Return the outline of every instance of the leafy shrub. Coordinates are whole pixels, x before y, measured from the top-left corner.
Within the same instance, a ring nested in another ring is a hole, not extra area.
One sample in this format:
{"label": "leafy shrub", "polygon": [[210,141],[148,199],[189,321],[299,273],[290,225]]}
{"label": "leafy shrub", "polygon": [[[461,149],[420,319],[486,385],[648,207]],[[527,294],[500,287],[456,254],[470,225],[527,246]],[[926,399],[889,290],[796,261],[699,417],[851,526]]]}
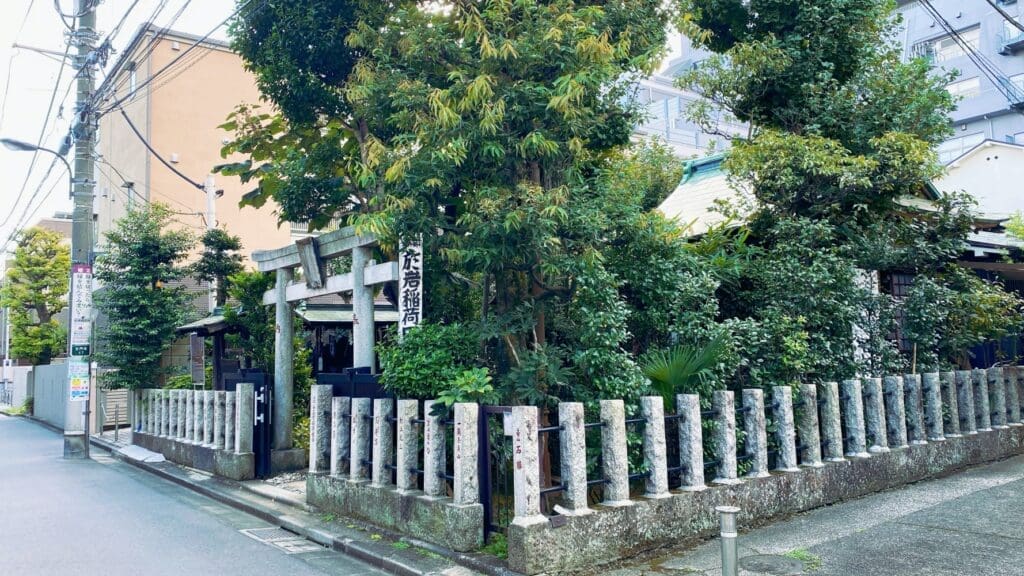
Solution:
{"label": "leafy shrub", "polygon": [[455,378],[450,389],[442,393],[438,398],[442,402],[449,407],[456,403],[467,402],[474,402],[482,404],[495,404],[498,400],[498,395],[492,383],[492,379],[487,368],[473,368],[463,372]]}
{"label": "leafy shrub", "polygon": [[425,323],[410,330],[400,340],[393,330],[387,342],[379,347],[380,360],[382,369],[381,384],[388,390],[406,398],[428,399],[437,397],[453,387],[457,378],[467,371],[478,366],[479,340],[476,330],[464,324],[456,323],[446,325],[442,324]]}

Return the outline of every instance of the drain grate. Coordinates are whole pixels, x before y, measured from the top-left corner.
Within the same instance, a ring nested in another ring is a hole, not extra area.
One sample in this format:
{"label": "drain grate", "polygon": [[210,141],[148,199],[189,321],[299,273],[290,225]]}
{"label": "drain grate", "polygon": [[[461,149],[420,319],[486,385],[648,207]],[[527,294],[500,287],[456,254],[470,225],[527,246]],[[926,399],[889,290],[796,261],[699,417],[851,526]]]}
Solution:
{"label": "drain grate", "polygon": [[240,532],[258,541],[277,548],[287,554],[296,554],[310,552],[322,551],[323,547],[296,534],[277,527],[263,528],[242,529]]}

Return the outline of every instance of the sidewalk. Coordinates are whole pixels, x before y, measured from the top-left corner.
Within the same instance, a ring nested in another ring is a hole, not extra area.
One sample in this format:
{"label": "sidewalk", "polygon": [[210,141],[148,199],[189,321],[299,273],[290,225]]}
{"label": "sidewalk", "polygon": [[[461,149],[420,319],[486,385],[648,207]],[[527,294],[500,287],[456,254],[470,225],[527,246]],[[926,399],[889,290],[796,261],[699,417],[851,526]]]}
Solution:
{"label": "sidewalk", "polygon": [[[925,482],[812,511],[744,533],[739,536],[741,575],[790,574],[811,574],[825,576],[1024,576],[1024,455],[973,469],[942,479]],[[697,574],[713,576],[721,575],[720,542],[716,539],[688,551],[677,552],[603,572],[607,576],[625,576]],[[783,558],[751,558],[758,555],[787,556]],[[798,570],[783,569],[785,563],[793,564]],[[781,568],[769,571],[770,564]]]}
{"label": "sidewalk", "polygon": [[113,456],[149,472],[304,537],[309,540],[367,562],[386,571],[403,576],[467,576],[481,573],[493,576],[513,575],[499,559],[481,554],[462,554],[424,542],[390,533],[384,530],[347,519],[321,513],[305,503],[305,481],[302,473],[280,476],[275,480],[231,481],[169,462],[145,462],[125,456],[120,450],[130,445],[130,434],[122,429],[115,445],[112,430],[93,437],[92,444],[109,451]]}

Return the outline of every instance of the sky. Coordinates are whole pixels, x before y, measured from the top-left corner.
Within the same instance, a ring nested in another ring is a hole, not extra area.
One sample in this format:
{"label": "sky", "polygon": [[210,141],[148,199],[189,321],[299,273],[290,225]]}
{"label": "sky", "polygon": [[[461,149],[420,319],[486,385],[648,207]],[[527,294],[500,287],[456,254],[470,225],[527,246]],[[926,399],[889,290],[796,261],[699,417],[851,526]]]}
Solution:
{"label": "sky", "polygon": [[[14,44],[62,52],[65,48],[65,31],[52,0],[1,0],[0,5],[0,98],[0,137],[36,143],[46,122],[43,146],[57,149],[68,130],[75,103],[75,89],[71,84],[74,73],[70,67],[65,68],[57,93],[53,113],[47,116],[47,108],[58,76],[60,56],[48,56],[23,48],[14,48]],[[30,226],[43,217],[48,217],[59,211],[71,212],[71,203],[67,191],[67,173],[62,164],[57,165],[36,196],[35,192],[53,157],[41,152],[30,174],[31,152],[16,152],[0,146],[0,224],[0,241],[6,239],[17,225]],[[158,26],[166,26],[184,5],[184,10],[173,25],[173,29],[202,37],[234,11],[235,0],[165,0],[163,8],[154,20]],[[143,22],[151,19],[161,0],[139,0],[112,41],[115,52],[108,61],[108,70]],[[103,0],[97,9],[97,29],[102,40],[114,28],[132,4],[132,0]],[[73,13],[75,0],[59,0],[64,13]],[[222,27],[211,37],[226,40],[226,30]],[[27,176],[29,181],[19,202],[15,203]],[[96,77],[97,87],[102,81],[102,74]]]}

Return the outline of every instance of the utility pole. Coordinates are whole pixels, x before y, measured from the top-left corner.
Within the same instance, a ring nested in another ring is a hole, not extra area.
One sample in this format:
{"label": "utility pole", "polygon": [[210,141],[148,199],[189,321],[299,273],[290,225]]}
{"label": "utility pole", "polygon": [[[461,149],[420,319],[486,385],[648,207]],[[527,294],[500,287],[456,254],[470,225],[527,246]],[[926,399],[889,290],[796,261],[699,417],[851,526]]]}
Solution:
{"label": "utility pole", "polygon": [[[75,0],[76,25],[70,39],[76,48],[77,89],[74,128],[75,145],[71,263],[71,312],[69,316],[69,347],[68,351],[69,407],[64,440],[64,457],[69,458],[89,458],[91,374],[92,330],[92,291],[94,164],[96,118],[92,108],[92,101],[95,88],[93,71],[97,61],[95,46],[98,36],[96,32],[96,0]],[[75,421],[72,415],[83,400],[83,424],[81,433],[73,429]]]}

